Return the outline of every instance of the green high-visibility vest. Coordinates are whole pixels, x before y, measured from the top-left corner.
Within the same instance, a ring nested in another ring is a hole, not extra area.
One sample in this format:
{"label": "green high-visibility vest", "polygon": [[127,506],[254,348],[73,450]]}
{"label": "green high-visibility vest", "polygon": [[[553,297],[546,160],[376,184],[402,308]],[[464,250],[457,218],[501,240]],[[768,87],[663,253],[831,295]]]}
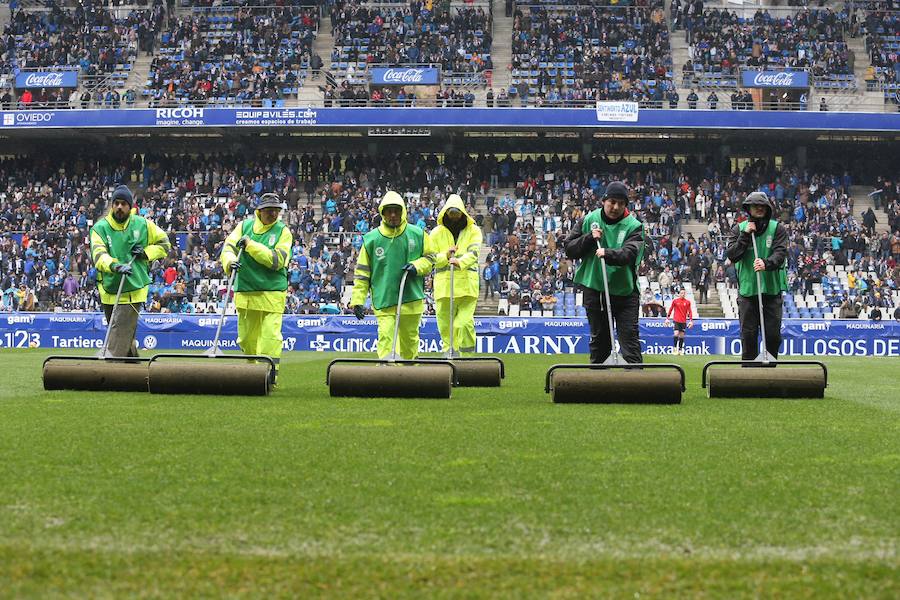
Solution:
{"label": "green high-visibility vest", "polygon": [[[237,275],[234,288],[236,292],[273,291],[287,291],[288,284],[287,269],[285,264],[281,269],[274,270],[257,262],[245,250],[241,257],[241,268]],[[281,236],[285,226],[283,222],[278,221],[267,231],[261,234],[257,234],[253,232],[254,217],[242,222],[242,236],[249,236],[251,240],[266,245],[275,255],[275,248]]]}
{"label": "green high-visibility vest", "polygon": [[[122,230],[118,230],[112,227],[105,217],[93,226],[92,231],[96,231],[105,242],[109,254],[123,264],[130,262],[132,247],[136,245],[147,246],[149,237],[147,222],[145,218],[137,215],[131,215],[126,227]],[[132,263],[132,274],[126,277],[123,287],[123,294],[144,288],[150,283],[149,268],[149,260],[137,258]],[[117,293],[122,275],[118,273],[99,273],[104,290],[112,295]]]}
{"label": "green high-visibility vest", "polygon": [[[381,309],[397,305],[403,266],[422,257],[424,250],[424,231],[417,226],[408,223],[403,233],[393,238],[385,237],[378,228],[373,230],[364,235],[363,242],[367,254],[371,271],[370,285],[374,309]],[[417,276],[407,276],[402,304],[424,299],[424,278]]]}
{"label": "green high-visibility vest", "polygon": [[[587,234],[591,232],[593,222],[599,224],[603,234],[600,240],[602,247],[616,249],[621,248],[626,240],[634,231],[642,228],[642,224],[633,215],[629,215],[615,224],[607,224],[601,216],[602,208],[591,212],[583,221],[582,233]],[[637,280],[636,265],[640,265],[644,252],[644,245],[643,240],[638,255],[634,264],[618,266],[610,265],[607,261],[607,274],[609,281],[609,294],[619,296],[627,296],[633,294],[637,289]],[[600,260],[593,253],[583,258],[576,271],[574,281],[581,285],[594,290],[603,291],[604,287]]]}
{"label": "green high-visibility vest", "polygon": [[[739,295],[746,297],[750,297],[758,295],[756,276],[753,266],[755,258],[752,247],[748,247],[747,251],[735,264],[739,280]],[[773,271],[768,270],[759,272],[761,285],[763,294],[772,295],[778,295],[788,289],[786,276],[787,262],[785,261],[780,269]],[[756,245],[759,258],[766,259],[771,255],[771,250],[778,222],[771,218],[765,232],[756,232]],[[742,233],[746,231],[749,221],[739,223],[739,229]]]}

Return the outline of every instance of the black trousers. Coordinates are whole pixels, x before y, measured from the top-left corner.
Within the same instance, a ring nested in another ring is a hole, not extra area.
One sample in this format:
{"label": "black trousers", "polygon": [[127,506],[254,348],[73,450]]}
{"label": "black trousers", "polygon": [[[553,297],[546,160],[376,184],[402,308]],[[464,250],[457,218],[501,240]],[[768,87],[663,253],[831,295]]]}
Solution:
{"label": "black trousers", "polygon": [[[746,297],[738,295],[738,309],[741,328],[742,354],[742,360],[753,360],[759,355],[759,334],[760,330],[758,300],[758,296]],[[772,295],[762,294],[763,314],[765,325],[766,349],[773,357],[777,358],[781,340],[781,329],[783,306],[783,295]]]}
{"label": "black trousers", "polygon": [[[642,363],[639,335],[638,322],[640,301],[638,294],[628,296],[619,296],[611,295],[612,312],[622,356],[627,363]],[[611,352],[609,326],[605,305],[601,295],[600,302],[592,303],[590,307],[586,307],[591,336],[589,344],[591,363],[601,363],[608,358]]]}

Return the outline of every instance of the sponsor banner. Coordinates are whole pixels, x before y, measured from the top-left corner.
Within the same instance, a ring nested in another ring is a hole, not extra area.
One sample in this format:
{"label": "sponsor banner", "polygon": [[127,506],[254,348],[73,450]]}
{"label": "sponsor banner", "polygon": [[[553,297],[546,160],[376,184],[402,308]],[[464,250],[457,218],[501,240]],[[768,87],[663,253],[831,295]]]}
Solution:
{"label": "sponsor banner", "polygon": [[436,68],[418,67],[390,67],[386,68],[378,67],[368,69],[371,84],[376,85],[397,85],[401,86],[416,85],[436,85],[440,83],[440,70]]}
{"label": "sponsor banner", "polygon": [[809,88],[809,74],[805,71],[756,71],[746,70],[742,72],[742,82],[744,87],[757,88]]}
{"label": "sponsor banner", "polygon": [[[786,356],[900,356],[900,322],[784,320],[781,353]],[[579,318],[530,318],[480,317],[475,320],[478,352],[501,354],[586,354],[588,350],[587,320]],[[106,324],[101,313],[5,313],[0,316],[0,348],[50,347],[95,350],[102,342]],[[360,321],[348,315],[286,315],[283,324],[284,347],[287,351],[347,352],[374,352],[378,324],[373,316]],[[202,350],[210,347],[218,324],[218,315],[141,314],[136,338],[141,348],[147,350]],[[741,355],[739,322],[731,319],[697,319],[686,335],[686,353],[696,355]],[[641,319],[640,338],[643,352],[649,355],[666,354],[671,351],[672,328],[659,319]],[[421,326],[421,352],[440,352],[440,343],[435,318],[426,317]],[[221,338],[224,349],[236,350],[237,316],[226,316]]]}
{"label": "sponsor banner", "polygon": [[59,71],[33,72],[22,72],[15,76],[15,89],[21,89],[60,88],[74,88],[78,86],[78,72],[73,70],[63,70]]}
{"label": "sponsor banner", "polygon": [[636,113],[622,113],[637,120],[604,120],[595,108],[292,108],[244,109],[180,107],[182,108],[0,111],[0,129],[17,128],[113,128],[118,129],[263,127],[268,128],[307,128],[318,127],[341,128],[386,127],[424,128],[441,127],[467,129],[604,128],[701,129],[768,129],[866,131],[900,131],[900,113],[757,111],[657,110],[640,110]]}
{"label": "sponsor banner", "polygon": [[638,122],[639,108],[638,103],[632,102],[597,101],[596,106],[596,113],[597,121],[628,122]]}

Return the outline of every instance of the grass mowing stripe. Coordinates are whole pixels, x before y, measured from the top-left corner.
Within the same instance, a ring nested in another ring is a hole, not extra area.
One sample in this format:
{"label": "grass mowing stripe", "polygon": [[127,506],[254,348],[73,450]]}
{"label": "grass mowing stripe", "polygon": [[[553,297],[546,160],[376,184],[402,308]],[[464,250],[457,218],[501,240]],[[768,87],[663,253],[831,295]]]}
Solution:
{"label": "grass mowing stripe", "polygon": [[[457,581],[467,582],[459,595],[564,595],[646,593],[693,595],[809,595],[896,596],[900,520],[900,449],[896,394],[865,382],[896,379],[894,360],[827,359],[833,377],[825,401],[709,400],[699,391],[700,358],[678,357],[688,372],[689,389],[682,406],[557,406],[543,392],[543,372],[559,357],[507,356],[508,378],[500,390],[456,389],[452,400],[329,399],[323,379],[329,354],[286,354],[278,393],[263,399],[43,392],[38,376],[44,351],[0,352],[10,377],[0,385],[0,588],[16,595],[41,595],[68,580],[75,595],[189,595],[214,593],[216,582],[232,581],[239,589],[283,595],[294,584],[329,594],[410,596],[420,576],[428,595],[452,594]],[[527,572],[546,582],[529,583]],[[57,562],[66,576],[53,575]]]}

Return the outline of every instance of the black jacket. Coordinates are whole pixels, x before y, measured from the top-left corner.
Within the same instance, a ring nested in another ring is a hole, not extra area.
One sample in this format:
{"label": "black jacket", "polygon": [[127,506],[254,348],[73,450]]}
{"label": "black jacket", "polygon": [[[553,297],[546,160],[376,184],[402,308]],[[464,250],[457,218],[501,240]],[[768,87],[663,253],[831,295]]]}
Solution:
{"label": "black jacket", "polygon": [[[608,264],[616,266],[630,265],[635,282],[633,295],[639,295],[639,290],[636,281],[638,264],[635,264],[642,244],[644,241],[643,228],[636,228],[624,241],[620,248],[606,248],[605,257]],[[597,245],[590,232],[586,234],[582,233],[584,219],[580,219],[569,233],[564,243],[566,257],[573,259],[582,259],[595,253],[597,249]],[[594,289],[578,286],[583,292],[583,304],[586,310],[600,310],[604,306],[603,293]],[[650,240],[646,240],[648,247]]]}
{"label": "black jacket", "polygon": [[[789,238],[786,227],[782,224],[778,223],[775,230],[770,256],[763,260],[767,271],[773,271],[781,268],[786,258]],[[748,232],[741,232],[738,225],[735,225],[731,232],[731,237],[726,250],[726,255],[733,264],[739,262],[747,251],[753,252],[750,246],[752,235]]]}

